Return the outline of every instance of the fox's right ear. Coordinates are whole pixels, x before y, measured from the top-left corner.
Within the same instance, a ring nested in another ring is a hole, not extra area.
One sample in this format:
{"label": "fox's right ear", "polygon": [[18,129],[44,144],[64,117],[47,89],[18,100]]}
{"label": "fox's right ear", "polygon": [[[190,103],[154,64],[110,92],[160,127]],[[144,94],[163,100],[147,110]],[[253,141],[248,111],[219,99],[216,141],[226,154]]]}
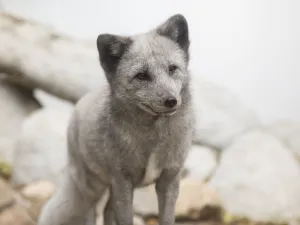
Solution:
{"label": "fox's right ear", "polygon": [[106,73],[107,76],[114,73],[121,58],[124,53],[129,46],[132,42],[133,41],[129,38],[116,35],[108,34],[102,34],[98,36],[97,41],[97,48],[99,53],[99,57],[101,65]]}

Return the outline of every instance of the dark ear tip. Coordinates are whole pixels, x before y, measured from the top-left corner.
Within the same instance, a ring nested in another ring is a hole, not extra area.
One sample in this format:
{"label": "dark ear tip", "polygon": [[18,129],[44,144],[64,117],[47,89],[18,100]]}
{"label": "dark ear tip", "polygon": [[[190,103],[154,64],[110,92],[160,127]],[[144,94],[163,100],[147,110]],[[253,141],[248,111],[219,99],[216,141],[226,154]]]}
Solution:
{"label": "dark ear tip", "polygon": [[169,20],[174,21],[181,24],[181,25],[188,26],[188,23],[186,17],[181,14],[176,14],[172,16],[172,18],[171,16]]}
{"label": "dark ear tip", "polygon": [[176,14],[171,17],[173,19],[178,21],[182,21],[187,22],[187,20],[184,15],[183,15],[179,13],[180,14]]}
{"label": "dark ear tip", "polygon": [[99,51],[100,49],[101,45],[103,42],[103,41],[105,34],[102,34],[98,35],[98,36],[96,40],[96,44]]}
{"label": "dark ear tip", "polygon": [[107,42],[111,37],[113,35],[107,34],[101,34],[99,35],[98,36],[96,42],[97,44],[98,49],[100,45]]}
{"label": "dark ear tip", "polygon": [[98,51],[101,52],[105,49],[107,48],[107,46],[112,44],[116,42],[116,36],[111,34],[105,33],[98,35],[96,43]]}

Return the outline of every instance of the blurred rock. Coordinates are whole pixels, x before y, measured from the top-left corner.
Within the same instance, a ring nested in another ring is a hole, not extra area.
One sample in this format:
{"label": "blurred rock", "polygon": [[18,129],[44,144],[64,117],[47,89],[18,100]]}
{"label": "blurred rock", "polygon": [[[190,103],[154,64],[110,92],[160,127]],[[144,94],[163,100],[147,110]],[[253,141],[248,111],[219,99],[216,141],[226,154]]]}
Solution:
{"label": "blurred rock", "polygon": [[235,138],[241,134],[254,128],[260,127],[260,122],[256,113],[244,106],[235,95],[226,89],[205,81],[193,76],[192,86],[194,103],[196,112],[196,121],[194,142],[219,149],[223,149],[232,143]]}
{"label": "blurred rock", "polygon": [[21,125],[24,119],[32,112],[40,107],[39,103],[36,100],[32,95],[31,91],[19,86],[12,84],[0,79],[0,125],[0,162],[5,162],[11,164],[13,160],[15,143],[20,131]]}
{"label": "blurred rock", "polygon": [[8,207],[13,204],[14,200],[13,195],[14,197],[14,193],[10,186],[3,180],[0,177],[0,212],[4,209]]}
{"label": "blurred rock", "polygon": [[27,204],[23,204],[24,206],[24,207],[28,213],[28,214],[32,220],[37,221],[38,221],[38,219],[40,215],[42,209],[46,202],[47,201],[29,201],[25,202]]}
{"label": "blurred rock", "polygon": [[21,194],[26,198],[32,201],[42,201],[44,202],[48,200],[53,194],[55,190],[55,186],[52,182],[46,181],[41,181],[34,182],[25,187],[21,190]]}
{"label": "blurred rock", "polygon": [[[175,212],[176,218],[193,219],[197,219],[198,220],[203,219],[207,219],[211,218],[220,217],[220,208],[219,199],[215,191],[202,182],[201,179],[197,179],[188,177],[181,181],[179,197],[178,198]],[[158,215],[158,207],[157,198],[154,185],[143,188],[137,189],[134,194],[134,211],[138,214],[144,216],[149,216]]]}
{"label": "blurred rock", "polygon": [[268,132],[269,132],[282,140],[283,140],[284,144],[288,146],[297,156],[300,161],[300,122],[291,121],[287,120],[283,120],[272,124],[267,127]]}
{"label": "blurred rock", "polygon": [[157,198],[154,185],[151,185],[149,186],[137,189],[134,191],[134,195],[133,204],[134,212],[142,216],[153,215],[157,215],[158,213],[158,205]]}
{"label": "blurred rock", "polygon": [[6,179],[10,179],[12,174],[12,168],[11,164],[10,164],[7,162],[2,161],[2,163],[0,159],[0,177],[2,177]]}
{"label": "blurred rock", "polygon": [[222,155],[220,165],[210,183],[217,191],[220,196],[223,205],[228,212],[234,216],[245,217],[253,221],[270,222],[276,222],[288,221],[300,218],[300,197],[299,193],[300,187],[300,168],[299,164],[289,149],[281,142],[273,136],[262,131],[254,131],[244,135],[230,146]]}
{"label": "blurred rock", "polygon": [[[176,222],[176,225],[224,225],[224,224],[218,221],[185,221],[181,222]],[[240,224],[241,225],[247,225],[245,224]],[[235,225],[239,225],[239,224],[235,224]]]}
{"label": "blurred rock", "polygon": [[142,217],[135,215],[134,214],[133,223],[135,225],[145,225],[145,223]]}
{"label": "blurred rock", "polygon": [[44,91],[37,89],[39,90],[35,90],[34,94],[36,98],[40,102],[43,107],[48,108],[54,109],[56,110],[67,109],[73,106],[74,105],[70,102],[59,98],[55,96],[51,95]]}
{"label": "blurred rock", "polygon": [[3,225],[35,225],[35,223],[30,217],[27,212],[24,208],[17,204],[16,204],[11,207],[4,210],[0,213],[0,224]]}
{"label": "blurred rock", "polygon": [[202,183],[200,179],[186,178],[181,182],[180,189],[180,193],[177,201],[175,213],[176,217],[183,218],[198,220],[211,219],[220,218],[220,203],[219,198],[216,192],[204,183]]}
{"label": "blurred rock", "polygon": [[34,182],[25,187],[20,191],[21,195],[23,198],[23,200],[27,200],[26,208],[29,213],[30,217],[34,220],[37,221],[38,218],[44,205],[48,199],[52,196],[55,190],[55,185],[51,182],[44,180],[45,181],[40,181]]}
{"label": "blurred rock", "polygon": [[[145,223],[142,217],[138,216],[139,215],[134,215],[133,220],[133,225],[145,225]],[[96,225],[104,225],[103,220],[103,216],[101,215],[97,217],[96,221]]]}
{"label": "blurred rock", "polygon": [[146,225],[158,225],[159,223],[158,217],[157,216],[155,217],[151,216],[153,217],[149,217],[145,218],[145,221]]}
{"label": "blurred rock", "polygon": [[103,220],[103,216],[104,210],[108,201],[110,195],[109,190],[110,189],[106,189],[106,190],[99,200],[96,207],[96,212],[98,219],[99,220]]}
{"label": "blurred rock", "polygon": [[204,181],[205,180],[209,178],[214,171],[217,165],[217,161],[215,152],[212,149],[205,147],[197,145],[193,145],[187,158],[185,163],[185,167],[188,171],[189,176],[198,178]]}
{"label": "blurred rock", "polygon": [[34,113],[24,121],[21,131],[21,135],[17,145],[12,179],[14,184],[19,185],[25,185],[37,180],[49,180],[57,184],[61,178],[62,173],[67,161],[67,146],[66,141],[67,127],[72,107],[67,110],[63,110],[41,109]]}

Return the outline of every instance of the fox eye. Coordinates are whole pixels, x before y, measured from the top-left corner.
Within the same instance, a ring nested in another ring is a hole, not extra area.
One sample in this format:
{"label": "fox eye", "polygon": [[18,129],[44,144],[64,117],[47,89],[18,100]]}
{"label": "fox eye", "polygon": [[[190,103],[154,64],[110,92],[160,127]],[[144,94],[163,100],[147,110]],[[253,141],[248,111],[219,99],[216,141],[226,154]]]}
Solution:
{"label": "fox eye", "polygon": [[171,74],[175,72],[176,69],[177,71],[178,67],[175,65],[173,64],[169,66],[169,71]]}
{"label": "fox eye", "polygon": [[136,74],[135,77],[136,78],[140,80],[144,80],[142,81],[146,80],[150,80],[150,78],[148,74],[143,72]]}

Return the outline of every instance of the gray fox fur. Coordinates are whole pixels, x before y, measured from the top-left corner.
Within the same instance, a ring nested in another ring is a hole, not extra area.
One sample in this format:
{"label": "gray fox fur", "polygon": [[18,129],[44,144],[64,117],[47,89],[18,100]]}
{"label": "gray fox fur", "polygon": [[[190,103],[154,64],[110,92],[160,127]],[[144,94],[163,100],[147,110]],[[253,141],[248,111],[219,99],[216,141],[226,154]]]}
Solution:
{"label": "gray fox fur", "polygon": [[149,32],[133,36],[123,36],[108,34],[100,34],[97,39],[97,49],[99,53],[99,60],[108,81],[105,88],[87,94],[77,103],[68,127],[68,149],[69,161],[63,183],[44,206],[38,222],[39,225],[95,225],[95,207],[98,200],[109,190],[109,198],[104,210],[104,225],[133,225],[133,189],[155,183],[158,200],[159,218],[159,225],[174,225],[174,210],[179,191],[180,173],[192,142],[194,117],[189,85],[190,77],[188,70],[189,54],[189,34],[187,21],[184,16],[178,14],[171,17],[165,22]]}

